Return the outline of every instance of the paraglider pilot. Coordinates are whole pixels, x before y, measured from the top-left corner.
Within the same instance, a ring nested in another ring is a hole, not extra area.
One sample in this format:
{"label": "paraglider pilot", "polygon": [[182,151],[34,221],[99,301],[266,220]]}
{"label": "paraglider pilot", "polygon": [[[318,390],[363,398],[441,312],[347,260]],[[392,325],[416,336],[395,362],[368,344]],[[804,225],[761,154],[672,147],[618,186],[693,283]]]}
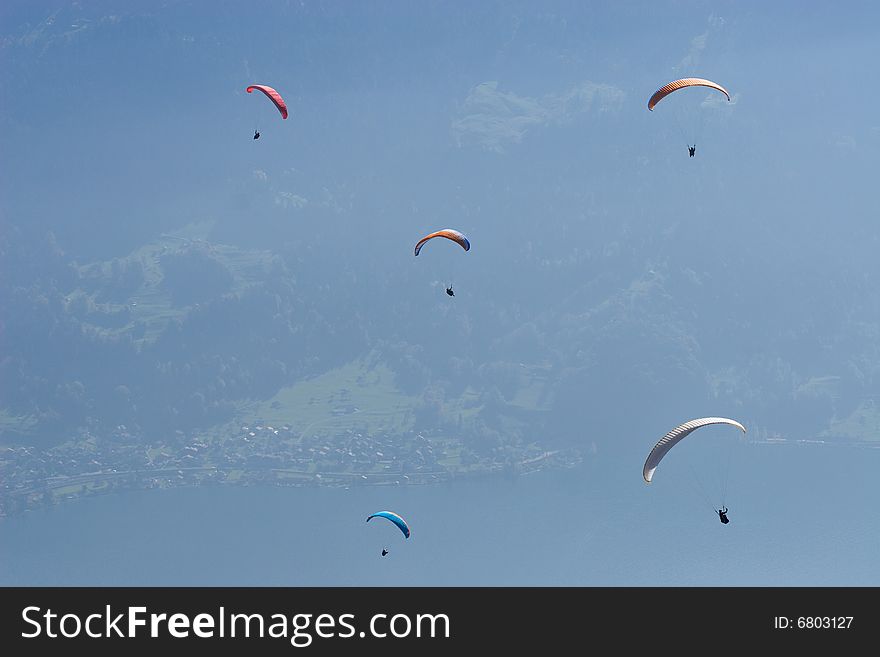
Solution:
{"label": "paraglider pilot", "polygon": [[259,139],[260,137],[260,132],[255,130],[255,132],[253,138],[255,140]]}
{"label": "paraglider pilot", "polygon": [[446,294],[452,297],[454,297],[454,293],[453,290],[451,286],[450,286],[446,288]]}
{"label": "paraglider pilot", "polygon": [[695,144],[693,147],[689,146],[688,145],[689,157],[694,157],[695,153]]}
{"label": "paraglider pilot", "polygon": [[728,510],[726,506],[722,506],[722,509],[717,510],[721,523],[725,524],[729,523],[729,519],[727,518],[727,514]]}

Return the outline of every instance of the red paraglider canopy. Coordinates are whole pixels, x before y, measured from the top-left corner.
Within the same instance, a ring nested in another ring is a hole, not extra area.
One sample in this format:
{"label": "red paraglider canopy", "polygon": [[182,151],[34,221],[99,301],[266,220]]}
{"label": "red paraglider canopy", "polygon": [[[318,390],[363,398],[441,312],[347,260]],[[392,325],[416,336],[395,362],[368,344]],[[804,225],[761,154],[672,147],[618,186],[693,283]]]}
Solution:
{"label": "red paraglider canopy", "polygon": [[246,91],[251,94],[254,89],[262,92],[273,102],[280,112],[283,119],[288,119],[288,110],[285,102],[279,93],[274,88],[264,85],[252,85],[247,87]]}

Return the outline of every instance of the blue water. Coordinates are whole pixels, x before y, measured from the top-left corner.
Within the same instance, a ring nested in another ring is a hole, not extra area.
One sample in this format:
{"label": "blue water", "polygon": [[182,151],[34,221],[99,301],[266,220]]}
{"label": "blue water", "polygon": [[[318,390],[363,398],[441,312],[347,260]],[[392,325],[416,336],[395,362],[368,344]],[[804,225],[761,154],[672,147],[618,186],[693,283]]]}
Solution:
{"label": "blue water", "polygon": [[[747,585],[770,586],[880,586],[880,513],[876,486],[880,449],[741,445],[731,451],[718,489],[701,457],[689,464],[667,457],[649,487],[641,479],[641,455],[590,456],[581,467],[520,477],[420,486],[335,488],[215,487],[131,492],[79,501],[0,520],[0,585],[429,585],[672,586]],[[413,536],[407,541],[392,523],[364,522],[367,514],[384,509],[396,511],[409,521]],[[725,490],[732,523],[722,526],[709,504],[713,493]],[[384,559],[379,553],[384,546],[391,551]]]}

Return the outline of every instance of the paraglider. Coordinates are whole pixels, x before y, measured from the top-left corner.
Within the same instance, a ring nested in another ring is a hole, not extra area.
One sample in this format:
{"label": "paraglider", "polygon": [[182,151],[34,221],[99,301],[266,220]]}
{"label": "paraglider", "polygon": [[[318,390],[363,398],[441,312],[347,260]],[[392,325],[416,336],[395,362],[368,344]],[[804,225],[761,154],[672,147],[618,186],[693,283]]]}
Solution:
{"label": "paraglider", "polygon": [[409,527],[402,517],[397,514],[390,511],[379,511],[368,516],[366,520],[368,522],[373,518],[379,517],[386,518],[397,526],[407,539],[410,537],[410,531]]}
{"label": "paraglider", "polygon": [[457,230],[453,229],[443,229],[438,231],[428,234],[417,242],[414,249],[414,255],[418,256],[423,245],[430,240],[438,237],[442,237],[453,241],[460,245],[465,251],[469,251],[470,247],[470,243],[466,236]]}
{"label": "paraglider", "polygon": [[272,87],[264,85],[251,85],[246,88],[247,93],[252,93],[255,89],[260,91],[268,97],[274,104],[281,114],[283,120],[288,118],[288,111],[287,106],[281,95]]}
{"label": "paraglider", "polygon": [[657,442],[649,454],[643,467],[643,478],[646,483],[651,483],[654,472],[665,455],[677,444],[683,439],[697,429],[711,424],[727,424],[738,428],[745,434],[746,428],[735,420],[719,417],[707,417],[689,421],[682,424],[670,431]]}
{"label": "paraglider", "polygon": [[[429,241],[435,238],[442,237],[457,243],[466,252],[470,250],[470,243],[467,237],[458,230],[448,228],[430,233],[417,242],[414,249],[414,255],[418,256],[423,246]],[[446,288],[446,294],[451,297],[455,296],[451,283]]]}
{"label": "paraglider", "polygon": [[697,86],[708,87],[719,91],[725,95],[730,102],[730,94],[724,87],[712,81],[700,78],[685,78],[670,82],[656,91],[651,97],[648,102],[648,108],[651,112],[656,105],[670,94],[680,89]]}
{"label": "paraglider", "polygon": [[671,104],[662,113],[671,118],[687,145],[689,158],[695,157],[696,141],[702,141],[702,133],[706,124],[718,116],[712,109],[713,104],[705,101],[695,102],[693,96],[688,97],[686,92],[683,97],[674,100],[664,101],[664,99],[678,91],[693,88],[708,88],[719,92],[725,96],[730,103],[731,99],[729,92],[718,83],[702,78],[683,78],[666,84],[655,92],[648,101],[648,109],[652,112],[661,101]]}
{"label": "paraglider", "polygon": [[381,554],[383,557],[387,555],[390,552],[386,549],[388,548],[383,548]]}
{"label": "paraglider", "polygon": [[721,524],[728,524],[729,522],[727,515],[728,510],[726,506],[722,506],[722,509],[717,510],[720,520]]}
{"label": "paraglider", "polygon": [[260,137],[260,132],[256,130],[255,131],[253,138],[255,140],[259,139]]}

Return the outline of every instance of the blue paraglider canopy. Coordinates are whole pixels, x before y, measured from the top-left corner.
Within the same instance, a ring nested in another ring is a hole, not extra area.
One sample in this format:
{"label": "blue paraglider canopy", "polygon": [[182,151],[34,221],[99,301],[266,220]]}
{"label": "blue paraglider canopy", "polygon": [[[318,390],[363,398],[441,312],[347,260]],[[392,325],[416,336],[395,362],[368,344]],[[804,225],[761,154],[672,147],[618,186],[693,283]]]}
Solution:
{"label": "blue paraglider canopy", "polygon": [[410,537],[410,531],[409,527],[402,517],[397,514],[390,511],[379,511],[367,517],[366,521],[368,522],[375,517],[382,517],[388,519],[399,528],[407,539]]}

